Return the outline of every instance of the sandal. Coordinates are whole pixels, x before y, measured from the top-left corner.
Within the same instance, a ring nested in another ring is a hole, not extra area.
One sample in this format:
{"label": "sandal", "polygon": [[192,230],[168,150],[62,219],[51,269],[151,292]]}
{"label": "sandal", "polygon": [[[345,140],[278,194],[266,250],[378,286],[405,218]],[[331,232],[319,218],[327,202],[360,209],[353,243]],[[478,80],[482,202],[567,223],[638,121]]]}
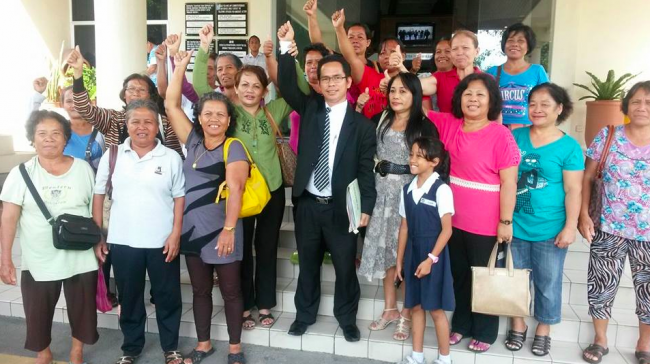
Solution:
{"label": "sandal", "polygon": [[464,337],[464,336],[459,333],[455,332],[453,332],[450,334],[449,341],[450,345],[456,345],[461,342]]}
{"label": "sandal", "polygon": [[369,325],[369,330],[374,331],[378,331],[386,329],[391,323],[396,322],[400,319],[386,320],[383,317],[383,313],[384,313],[392,311],[397,311],[397,308],[390,308],[392,309],[387,309],[383,310],[382,316],[374,321]]}
{"label": "sandal", "polygon": [[551,346],[551,340],[550,336],[546,335],[546,336],[535,335],[531,350],[534,355],[539,356],[544,356],[549,354]]}
{"label": "sandal", "polygon": [[[268,314],[261,314],[260,312],[258,319],[262,328],[268,328],[272,327],[275,322],[275,319],[272,313],[269,312]],[[266,324],[262,323],[266,320],[271,320],[270,324]]]}
{"label": "sandal", "polygon": [[[588,362],[594,364],[600,363],[602,361],[602,357],[609,353],[609,348],[604,348],[603,346],[593,343],[586,348],[583,352],[583,359]],[[588,354],[594,358],[589,358],[585,355]]]}
{"label": "sandal", "polygon": [[[193,349],[191,353],[184,358],[186,359],[190,359],[191,363],[189,364],[197,364],[214,353],[216,349],[212,348],[208,351],[202,351],[194,349]],[[184,364],[187,361],[183,361]]]}
{"label": "sandal", "polygon": [[165,363],[165,364],[169,364],[174,362],[178,360],[180,360],[180,362],[176,364],[182,364],[184,359],[182,355],[179,351],[168,351],[164,353]]}
{"label": "sandal", "polygon": [[228,364],[245,364],[246,362],[243,352],[239,352],[241,353],[231,354],[229,354],[228,357]]}
{"label": "sandal", "polygon": [[410,336],[411,320],[406,318],[400,314],[400,317],[397,322],[396,328],[393,335],[393,339],[399,341],[403,341],[407,340]]}
{"label": "sandal", "polygon": [[650,364],[650,351],[635,351],[635,356],[638,361],[638,364]]}
{"label": "sandal", "polygon": [[249,313],[249,315],[243,318],[242,328],[246,330],[251,330],[255,328],[256,324],[256,323],[252,315],[252,314]]}
{"label": "sandal", "polygon": [[470,342],[469,347],[468,345],[469,350],[477,353],[481,353],[486,352],[490,349],[491,345],[491,344],[486,343],[473,339]]}
{"label": "sandal", "polygon": [[114,363],[117,364],[134,364],[137,357],[135,356],[122,356]]}
{"label": "sandal", "polygon": [[[522,332],[513,330],[508,330],[507,336],[504,344],[508,350],[513,351],[520,351],[523,346],[526,340],[528,327],[526,327],[525,331]],[[533,346],[534,348],[534,343]]]}

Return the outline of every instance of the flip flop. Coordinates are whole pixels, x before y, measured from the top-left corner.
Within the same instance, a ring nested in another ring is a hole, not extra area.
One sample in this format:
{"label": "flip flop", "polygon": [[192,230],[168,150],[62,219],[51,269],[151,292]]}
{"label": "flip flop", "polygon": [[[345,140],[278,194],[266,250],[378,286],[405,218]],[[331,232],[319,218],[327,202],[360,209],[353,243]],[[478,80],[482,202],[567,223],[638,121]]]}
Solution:
{"label": "flip flop", "polygon": [[[600,345],[593,343],[586,348],[583,352],[583,359],[588,362],[594,364],[600,363],[602,361],[602,357],[609,353],[609,348],[605,348]],[[589,354],[595,358],[592,359],[587,357],[585,354]]]}
{"label": "flip flop", "polygon": [[[185,359],[189,359],[191,360],[191,364],[197,364],[214,353],[216,349],[212,348],[208,351],[202,351],[194,349],[193,349],[191,353],[186,356]],[[182,362],[185,363],[185,361]]]}
{"label": "flip flop", "polygon": [[650,351],[635,351],[635,356],[638,361],[638,364],[650,364]]}
{"label": "flip flop", "polygon": [[[260,326],[264,328],[268,328],[272,327],[275,322],[275,319],[272,313],[270,312],[267,314],[259,314],[258,321],[260,322]],[[268,319],[272,320],[270,324],[263,324],[264,319],[265,320],[270,320]]]}

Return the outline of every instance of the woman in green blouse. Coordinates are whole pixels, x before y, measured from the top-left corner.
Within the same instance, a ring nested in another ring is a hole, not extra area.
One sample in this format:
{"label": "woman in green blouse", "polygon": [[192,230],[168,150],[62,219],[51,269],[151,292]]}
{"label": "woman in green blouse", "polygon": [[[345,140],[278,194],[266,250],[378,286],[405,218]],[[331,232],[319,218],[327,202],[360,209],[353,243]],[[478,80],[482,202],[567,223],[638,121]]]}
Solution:
{"label": "woman in green blouse", "polygon": [[[276,137],[272,123],[280,123],[293,111],[283,99],[277,99],[261,107],[269,81],[263,68],[257,66],[245,65],[235,76],[235,90],[240,103],[236,107],[237,123],[234,136],[243,142],[260,170],[271,192],[271,199],[260,214],[243,219],[244,239],[244,255],[242,263],[242,291],[244,299],[244,329],[253,329],[256,323],[249,311],[255,306],[259,309],[259,319],[261,327],[270,327],[275,320],[270,311],[276,304],[276,273],[278,240],[285,204],[285,196],[279,159],[276,147]],[[256,258],[254,265],[252,250],[255,244]]]}

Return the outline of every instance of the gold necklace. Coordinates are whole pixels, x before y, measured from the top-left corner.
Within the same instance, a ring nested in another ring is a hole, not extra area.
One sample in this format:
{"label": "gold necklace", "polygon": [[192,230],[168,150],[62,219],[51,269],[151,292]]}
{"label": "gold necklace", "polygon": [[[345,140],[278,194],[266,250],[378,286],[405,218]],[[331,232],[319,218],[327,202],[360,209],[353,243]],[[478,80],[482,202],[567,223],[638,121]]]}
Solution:
{"label": "gold necklace", "polygon": [[192,163],[192,168],[195,169],[196,169],[198,161],[202,158],[203,155],[209,151],[210,150],[206,148],[206,150],[201,153],[198,158],[195,158],[195,160],[193,164]]}
{"label": "gold necklace", "polygon": [[[211,149],[206,148],[208,147],[205,144],[205,139],[201,144],[203,145],[205,149],[195,160],[192,165],[192,169],[196,169],[198,161],[208,152],[211,151]],[[212,150],[216,149],[217,148],[222,144],[224,143],[222,142],[221,142],[214,148]],[[224,140],[225,142],[225,139]]]}

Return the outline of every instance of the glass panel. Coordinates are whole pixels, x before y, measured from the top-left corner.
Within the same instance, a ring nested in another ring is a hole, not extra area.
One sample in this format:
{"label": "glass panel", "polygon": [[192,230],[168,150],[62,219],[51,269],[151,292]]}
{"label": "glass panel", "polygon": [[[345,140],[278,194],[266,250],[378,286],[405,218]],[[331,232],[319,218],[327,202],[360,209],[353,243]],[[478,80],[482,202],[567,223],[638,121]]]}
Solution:
{"label": "glass panel", "polygon": [[147,25],[147,40],[151,42],[156,45],[162,44],[163,39],[165,39],[167,35],[166,30],[167,25],[161,24],[156,24],[154,25]]}
{"label": "glass panel", "polygon": [[147,0],[147,20],[168,20],[168,11],[167,7],[168,0]]}
{"label": "glass panel", "polygon": [[72,0],[72,21],[94,21],[94,0]]}
{"label": "glass panel", "polygon": [[95,29],[94,25],[75,25],[74,28],[74,36],[75,44],[79,46],[81,50],[83,57],[89,62],[91,66],[96,67],[95,58]]}

